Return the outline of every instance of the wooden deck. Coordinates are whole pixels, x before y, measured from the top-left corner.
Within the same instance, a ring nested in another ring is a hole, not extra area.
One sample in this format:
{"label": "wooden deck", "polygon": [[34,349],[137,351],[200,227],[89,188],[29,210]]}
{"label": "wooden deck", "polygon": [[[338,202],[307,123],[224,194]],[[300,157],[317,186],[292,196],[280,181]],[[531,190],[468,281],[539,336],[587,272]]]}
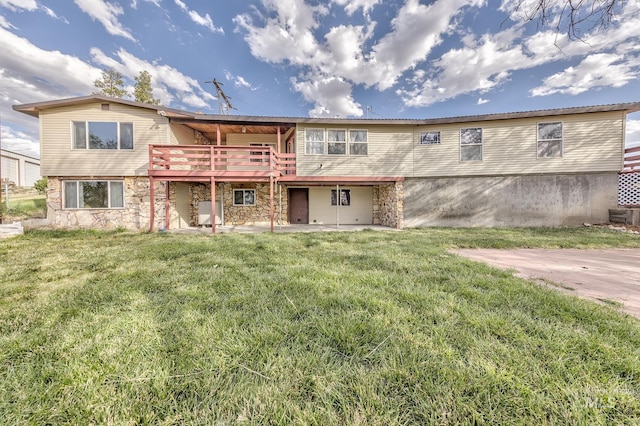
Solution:
{"label": "wooden deck", "polygon": [[157,179],[177,181],[208,181],[212,178],[219,182],[224,181],[240,181],[267,182],[271,178],[278,179],[282,176],[296,176],[296,155],[289,153],[277,153],[271,146],[230,146],[212,145],[208,146],[198,145],[149,145],[149,176]]}

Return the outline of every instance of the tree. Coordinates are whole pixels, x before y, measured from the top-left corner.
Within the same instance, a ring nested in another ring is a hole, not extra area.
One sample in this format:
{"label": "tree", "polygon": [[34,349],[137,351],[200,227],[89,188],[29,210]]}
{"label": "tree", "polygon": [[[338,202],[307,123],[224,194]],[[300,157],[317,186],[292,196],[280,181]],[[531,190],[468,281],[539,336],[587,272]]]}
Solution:
{"label": "tree", "polygon": [[130,95],[124,88],[123,78],[122,74],[112,69],[102,71],[101,79],[94,80],[94,87],[98,90],[92,94],[99,94],[117,98],[122,98]]}
{"label": "tree", "polygon": [[134,94],[136,101],[155,105],[159,105],[160,100],[153,97],[152,92],[151,79],[151,75],[146,71],[141,71],[137,77],[135,77]]}
{"label": "tree", "polygon": [[621,16],[625,1],[621,0],[511,0],[508,7],[512,16],[518,17],[528,21],[538,20],[540,26],[545,26],[551,23],[555,26],[557,33],[566,32],[570,39],[581,39],[583,35],[595,29],[606,29],[611,23],[615,16]]}

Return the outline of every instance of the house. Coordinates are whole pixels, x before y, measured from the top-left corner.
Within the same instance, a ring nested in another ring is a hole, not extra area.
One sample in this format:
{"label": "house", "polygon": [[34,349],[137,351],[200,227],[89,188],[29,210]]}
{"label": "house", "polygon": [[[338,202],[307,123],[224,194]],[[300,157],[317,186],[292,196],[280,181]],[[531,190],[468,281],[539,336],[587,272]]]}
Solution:
{"label": "house", "polygon": [[3,182],[7,180],[19,187],[33,187],[36,182],[41,179],[40,168],[40,159],[28,155],[7,150],[1,148],[0,153],[0,176]]}
{"label": "house", "polygon": [[52,225],[66,227],[157,229],[211,225],[214,233],[217,225],[256,224],[377,224],[395,228],[429,226],[555,226],[607,221],[609,208],[616,207],[618,173],[622,170],[626,114],[640,110],[640,103],[634,103],[431,119],[373,119],[299,118],[200,114],[97,95],[18,105],[12,108],[40,119],[42,174],[48,177],[48,218]]}

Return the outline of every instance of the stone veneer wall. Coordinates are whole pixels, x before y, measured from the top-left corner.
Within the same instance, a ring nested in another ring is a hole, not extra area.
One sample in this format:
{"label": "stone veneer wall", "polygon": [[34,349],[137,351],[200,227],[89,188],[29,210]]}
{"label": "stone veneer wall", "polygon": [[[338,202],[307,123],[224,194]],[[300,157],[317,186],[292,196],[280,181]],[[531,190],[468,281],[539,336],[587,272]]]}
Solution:
{"label": "stone veneer wall", "polygon": [[397,182],[393,184],[375,186],[373,193],[373,223],[399,229],[403,228],[403,182]]}
{"label": "stone veneer wall", "polygon": [[200,131],[195,131],[195,144],[198,145],[213,145],[214,143],[203,135]]}
{"label": "stone veneer wall", "polygon": [[[216,201],[224,200],[224,225],[245,225],[270,224],[270,197],[269,184],[259,184],[245,183],[241,184],[226,183],[216,185]],[[189,226],[197,226],[199,201],[211,201],[210,184],[193,184],[190,190],[191,196]],[[274,224],[288,224],[288,201],[286,188],[281,187],[281,199],[278,190],[278,185],[274,185]],[[256,189],[256,206],[233,206],[233,189]]]}
{"label": "stone veneer wall", "polygon": [[[47,220],[51,226],[62,228],[83,228],[106,229],[123,228],[133,230],[148,230],[150,221],[150,182],[148,177],[124,177],[125,203],[125,208],[111,209],[63,209],[62,179],[58,177],[48,177],[47,200]],[[166,182],[156,181],[155,186],[155,229],[163,229],[165,222],[165,194]],[[171,220],[173,224],[178,219],[175,213],[175,185],[170,185]],[[72,180],[114,180],[113,178],[77,177]]]}

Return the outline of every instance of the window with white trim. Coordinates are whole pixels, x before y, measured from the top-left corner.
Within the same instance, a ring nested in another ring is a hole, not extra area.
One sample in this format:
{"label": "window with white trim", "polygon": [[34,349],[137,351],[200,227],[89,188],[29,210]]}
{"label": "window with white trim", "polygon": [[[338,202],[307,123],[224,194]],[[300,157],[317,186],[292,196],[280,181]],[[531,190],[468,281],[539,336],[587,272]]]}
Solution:
{"label": "window with white trim", "polygon": [[304,132],[305,138],[305,154],[310,155],[321,155],[325,153],[325,142],[324,129],[306,128]]}
{"label": "window with white trim", "polygon": [[349,155],[354,156],[364,156],[368,155],[368,130],[349,130]]}
{"label": "window with white trim", "polygon": [[[349,189],[340,189],[340,206],[350,206],[351,194],[351,190]],[[338,204],[337,195],[338,193],[336,189],[332,189],[331,192],[331,206],[337,206]]]}
{"label": "window with white trim", "polygon": [[133,139],[133,123],[129,122],[104,122],[82,121],[72,121],[72,145],[74,149],[84,149],[131,150],[134,148]]}
{"label": "window with white trim", "polygon": [[539,158],[562,157],[563,151],[563,126],[562,122],[548,122],[546,123],[538,123],[537,128],[537,157]]}
{"label": "window with white trim", "polygon": [[64,209],[93,209],[124,208],[124,188],[123,181],[77,180],[79,181],[64,181]]}
{"label": "window with white trim", "polygon": [[256,206],[256,200],[255,189],[233,189],[233,206]]}
{"label": "window with white trim", "polygon": [[426,132],[422,132],[420,133],[420,137],[419,144],[422,145],[440,144],[441,142],[441,132],[439,131],[430,131]]}
{"label": "window with white trim", "polygon": [[327,153],[333,155],[346,155],[346,130],[328,129],[327,132]]}
{"label": "window with white trim", "polygon": [[483,157],[483,151],[482,128],[460,128],[460,161],[482,161]]}

